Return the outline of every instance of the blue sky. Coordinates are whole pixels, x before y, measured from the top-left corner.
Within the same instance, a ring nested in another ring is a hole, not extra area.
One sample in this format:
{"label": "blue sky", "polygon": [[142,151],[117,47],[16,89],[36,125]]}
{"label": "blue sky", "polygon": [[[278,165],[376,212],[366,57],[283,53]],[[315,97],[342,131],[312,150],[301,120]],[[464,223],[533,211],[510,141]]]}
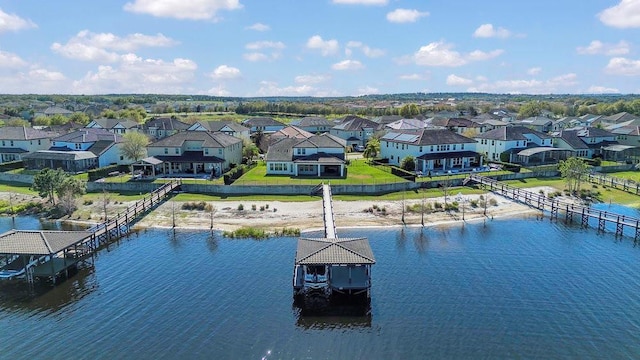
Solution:
{"label": "blue sky", "polygon": [[0,0],[0,93],[81,94],[132,93],[199,94],[226,96],[338,96],[373,94],[426,92],[468,92],[545,94],[552,93],[640,93],[640,0],[547,0],[525,1],[503,0],[470,1],[352,0],[114,0],[73,1]]}

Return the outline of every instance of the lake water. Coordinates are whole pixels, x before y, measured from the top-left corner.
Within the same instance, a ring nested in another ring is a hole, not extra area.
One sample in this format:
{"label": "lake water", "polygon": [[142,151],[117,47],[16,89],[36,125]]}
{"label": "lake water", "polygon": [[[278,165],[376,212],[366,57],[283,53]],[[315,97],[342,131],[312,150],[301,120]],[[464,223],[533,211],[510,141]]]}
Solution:
{"label": "lake water", "polygon": [[[293,304],[291,278],[297,238],[274,238],[264,241],[224,239],[208,232],[149,230],[133,234],[97,254],[94,268],[82,271],[57,287],[30,294],[24,285],[0,285],[0,358],[7,359],[122,359],[196,358],[207,359],[275,359],[548,358],[640,358],[640,247],[634,247],[632,238],[616,239],[613,234],[532,218],[489,221],[449,227],[364,229],[338,229],[339,236],[368,236],[376,258],[369,315],[304,316]],[[39,228],[42,224],[31,218],[18,218],[18,228]],[[0,219],[1,231],[9,230],[13,225],[10,219]]]}

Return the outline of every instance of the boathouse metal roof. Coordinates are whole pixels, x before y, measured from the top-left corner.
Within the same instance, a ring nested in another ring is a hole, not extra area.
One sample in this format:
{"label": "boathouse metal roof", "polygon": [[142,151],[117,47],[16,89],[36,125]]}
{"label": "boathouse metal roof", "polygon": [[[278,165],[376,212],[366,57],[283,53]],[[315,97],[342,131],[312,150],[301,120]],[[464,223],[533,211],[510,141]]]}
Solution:
{"label": "boathouse metal roof", "polygon": [[17,230],[13,229],[0,235],[0,254],[23,255],[49,255],[57,253],[71,246],[80,242],[93,234],[87,231],[48,231],[26,230]]}
{"label": "boathouse metal roof", "polygon": [[375,264],[375,259],[367,238],[339,238],[335,239],[321,238],[299,238],[295,264]]}

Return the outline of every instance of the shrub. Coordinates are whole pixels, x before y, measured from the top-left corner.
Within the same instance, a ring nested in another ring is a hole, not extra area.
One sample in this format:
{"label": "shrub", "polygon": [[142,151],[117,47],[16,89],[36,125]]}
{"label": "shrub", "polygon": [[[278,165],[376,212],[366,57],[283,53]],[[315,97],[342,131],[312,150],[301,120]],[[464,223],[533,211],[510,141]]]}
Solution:
{"label": "shrub", "polygon": [[260,211],[265,211],[265,206],[260,206]]}
{"label": "shrub", "polygon": [[244,206],[243,204],[239,204],[237,208],[238,211],[242,211],[244,210]]}
{"label": "shrub", "polygon": [[251,208],[254,212],[255,211],[257,207],[255,206],[257,205],[253,204],[252,203]]}
{"label": "shrub", "polygon": [[213,206],[203,201],[199,201],[201,202],[186,202],[182,204],[181,208],[184,210],[190,210],[207,211],[211,211],[213,210]]}
{"label": "shrub", "polygon": [[265,208],[268,209],[269,209],[269,204],[265,204]]}
{"label": "shrub", "polygon": [[233,238],[244,238],[263,239],[268,237],[268,234],[262,229],[253,228],[249,227],[242,227],[234,231],[224,231],[223,234],[224,237]]}
{"label": "shrub", "polygon": [[434,201],[434,209],[440,211],[438,210],[442,210],[443,206],[441,203],[436,201],[435,203]]}
{"label": "shrub", "polygon": [[497,206],[498,204],[497,200],[493,198],[489,200],[489,204],[493,206]]}
{"label": "shrub", "polygon": [[89,199],[87,199],[83,201],[83,205],[92,205],[93,203],[93,201]]}
{"label": "shrub", "polygon": [[473,208],[477,208],[478,206],[478,200],[471,200],[470,202],[470,206]]}

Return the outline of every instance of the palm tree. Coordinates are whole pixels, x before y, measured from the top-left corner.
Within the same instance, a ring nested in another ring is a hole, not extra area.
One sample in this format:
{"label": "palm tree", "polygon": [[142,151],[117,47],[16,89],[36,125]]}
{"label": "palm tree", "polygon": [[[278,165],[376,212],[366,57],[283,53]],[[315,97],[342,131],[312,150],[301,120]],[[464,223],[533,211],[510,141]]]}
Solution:
{"label": "palm tree", "polygon": [[368,159],[376,157],[380,151],[380,143],[379,139],[375,138],[371,138],[367,143],[367,144],[363,152],[363,157]]}

